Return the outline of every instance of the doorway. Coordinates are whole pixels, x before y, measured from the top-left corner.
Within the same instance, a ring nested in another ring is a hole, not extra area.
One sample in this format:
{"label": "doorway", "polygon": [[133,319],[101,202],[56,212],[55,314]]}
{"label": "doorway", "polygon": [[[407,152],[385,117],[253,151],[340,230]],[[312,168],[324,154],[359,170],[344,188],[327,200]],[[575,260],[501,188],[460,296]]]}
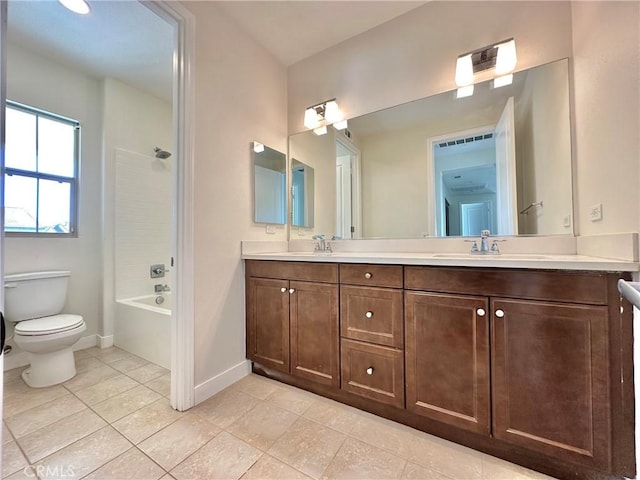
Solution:
{"label": "doorway", "polygon": [[357,147],[339,132],[336,135],[336,237],[340,239],[361,238],[361,212],[360,189],[360,153]]}

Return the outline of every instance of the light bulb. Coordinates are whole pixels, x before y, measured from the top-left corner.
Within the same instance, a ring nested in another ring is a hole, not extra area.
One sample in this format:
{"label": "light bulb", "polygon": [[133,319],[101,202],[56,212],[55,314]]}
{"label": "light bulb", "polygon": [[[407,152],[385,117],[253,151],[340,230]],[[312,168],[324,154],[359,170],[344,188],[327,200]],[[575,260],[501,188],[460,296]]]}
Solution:
{"label": "light bulb", "polygon": [[333,124],[334,128],[338,130],[343,130],[347,128],[348,126],[348,122],[345,118],[345,120],[342,120]]}
{"label": "light bulb", "polygon": [[338,106],[336,101],[333,100],[326,103],[324,116],[327,123],[332,124],[341,120],[342,120],[342,114]]}
{"label": "light bulb", "polygon": [[498,77],[496,77],[493,84],[494,88],[498,88],[504,86],[506,86],[512,84],[513,80],[513,74],[507,74],[509,75],[505,75]]}
{"label": "light bulb", "polygon": [[461,87],[469,85],[473,83],[473,75],[472,54],[467,55],[458,57],[456,66],[455,81],[458,86]]}
{"label": "light bulb", "polygon": [[467,97],[473,95],[474,89],[474,85],[469,85],[462,87],[458,88],[456,94],[456,98],[462,98]]}
{"label": "light bulb", "polygon": [[497,46],[498,50],[495,68],[495,74],[498,76],[506,74],[513,71],[515,68],[517,61],[515,41],[513,39]]}
{"label": "light bulb", "polygon": [[314,134],[319,135],[317,136],[323,135],[327,133],[327,129],[326,125],[323,125],[323,126],[313,129]]}
{"label": "light bulb", "polygon": [[304,123],[305,127],[309,129],[316,128],[319,124],[318,115],[315,109],[312,107],[305,110]]}

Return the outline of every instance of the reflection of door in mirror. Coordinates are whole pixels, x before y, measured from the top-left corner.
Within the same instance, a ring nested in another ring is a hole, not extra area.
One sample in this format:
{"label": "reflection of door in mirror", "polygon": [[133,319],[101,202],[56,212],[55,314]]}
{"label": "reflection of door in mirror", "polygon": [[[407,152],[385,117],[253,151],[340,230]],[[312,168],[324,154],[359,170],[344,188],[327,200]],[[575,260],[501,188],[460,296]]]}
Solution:
{"label": "reflection of door in mirror", "polygon": [[[432,146],[435,218],[435,230],[437,236],[477,235],[482,230],[495,231],[497,222],[496,213],[496,146],[493,126],[481,128],[430,139],[428,143]],[[481,216],[478,205],[485,205]],[[481,226],[477,226],[480,218],[484,219]]]}
{"label": "reflection of door in mirror", "polygon": [[292,185],[292,201],[291,222],[292,226],[312,228],[314,224],[314,169],[295,159],[292,159],[291,171]]}
{"label": "reflection of door in mirror", "polygon": [[337,237],[343,239],[360,238],[360,204],[358,192],[359,188],[359,150],[351,143],[336,136],[336,235]]}
{"label": "reflection of door in mirror", "polygon": [[254,166],[254,219],[256,223],[282,224],[286,223],[286,156],[282,153],[268,147],[264,145],[264,150],[259,152],[253,150]]}
{"label": "reflection of door in mirror", "polygon": [[516,165],[514,125],[514,98],[510,96],[495,129],[495,140],[496,170],[498,218],[498,228],[495,233],[501,235],[514,235],[518,233],[518,219],[516,185]]}

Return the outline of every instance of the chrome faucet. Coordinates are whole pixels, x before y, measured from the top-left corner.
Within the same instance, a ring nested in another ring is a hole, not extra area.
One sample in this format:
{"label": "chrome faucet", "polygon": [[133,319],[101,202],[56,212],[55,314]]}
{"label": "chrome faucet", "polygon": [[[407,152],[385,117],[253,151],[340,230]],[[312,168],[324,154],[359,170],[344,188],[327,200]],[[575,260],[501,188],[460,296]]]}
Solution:
{"label": "chrome faucet", "polygon": [[332,248],[330,242],[326,240],[325,235],[317,234],[312,237],[316,242],[314,248],[314,253],[320,253],[318,254],[327,253],[332,253]]}
{"label": "chrome faucet", "polygon": [[155,284],[154,287],[154,291],[155,293],[159,293],[170,292],[170,288],[167,284],[161,285],[163,284]]}
{"label": "chrome faucet", "polygon": [[496,255],[501,254],[497,243],[505,240],[493,240],[490,248],[489,243],[490,230],[482,230],[481,233],[480,244],[479,248],[476,240],[466,240],[473,243],[469,254],[476,254],[485,255],[489,254]]}

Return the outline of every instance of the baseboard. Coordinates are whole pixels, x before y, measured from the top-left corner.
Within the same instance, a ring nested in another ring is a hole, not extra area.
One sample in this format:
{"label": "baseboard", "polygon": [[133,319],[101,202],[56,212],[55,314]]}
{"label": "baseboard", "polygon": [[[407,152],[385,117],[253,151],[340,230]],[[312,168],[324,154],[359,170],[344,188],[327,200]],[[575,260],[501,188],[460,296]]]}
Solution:
{"label": "baseboard", "polygon": [[251,363],[247,360],[246,360],[198,385],[194,389],[195,403],[196,405],[207,399],[231,385],[251,373]]}
{"label": "baseboard", "polygon": [[[11,370],[12,369],[27,366],[30,364],[29,352],[20,351],[22,352],[11,353],[7,355],[3,355],[4,359],[4,367],[3,371]],[[82,338],[72,346],[74,351],[80,350],[92,347],[97,345],[97,335],[89,335]]]}
{"label": "baseboard", "polygon": [[97,342],[96,345],[100,348],[102,349],[110,347],[114,345],[114,337],[113,335],[105,336],[96,335]]}

